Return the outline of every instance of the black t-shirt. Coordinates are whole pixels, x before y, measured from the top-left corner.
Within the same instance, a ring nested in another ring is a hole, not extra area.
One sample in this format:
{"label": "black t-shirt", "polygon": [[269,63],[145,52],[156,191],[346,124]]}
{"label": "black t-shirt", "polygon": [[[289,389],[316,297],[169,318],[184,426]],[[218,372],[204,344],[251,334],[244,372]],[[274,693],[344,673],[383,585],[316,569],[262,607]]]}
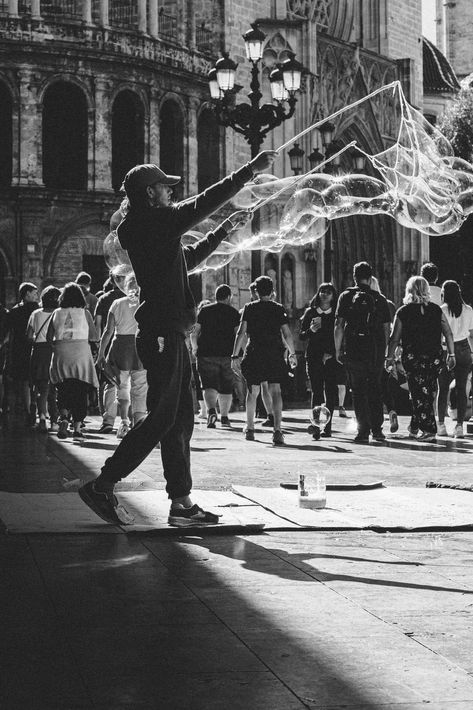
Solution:
{"label": "black t-shirt", "polygon": [[280,350],[284,349],[280,331],[282,326],[288,323],[288,317],[285,308],[279,303],[272,301],[255,301],[245,305],[240,319],[247,322],[247,333],[249,340],[248,346],[252,349],[266,349],[275,347]]}
{"label": "black t-shirt", "polygon": [[197,321],[201,325],[201,330],[198,342],[198,357],[226,357],[232,354],[235,337],[235,329],[239,324],[239,314],[237,310],[231,306],[220,302],[217,302],[203,307],[199,313]]}
{"label": "black t-shirt", "polygon": [[[333,307],[329,312],[325,312],[314,307],[308,307],[301,319],[300,336],[301,340],[308,340],[308,345],[306,353],[307,358],[321,356],[325,353],[333,355],[335,351],[334,338],[334,327],[335,315]],[[310,328],[312,318],[321,317],[321,327],[315,334]]]}
{"label": "black t-shirt", "polygon": [[112,290],[103,294],[98,300],[95,310],[94,317],[101,316],[102,318],[102,322],[101,326],[103,330],[105,327],[109,311],[111,306],[114,301],[125,296],[124,292],[123,292],[117,287]]}
{"label": "black t-shirt", "polygon": [[[342,318],[346,321],[345,338],[345,349],[347,357],[360,360],[373,360],[384,355],[385,341],[384,324],[392,322],[387,300],[382,294],[373,290],[367,285],[362,284],[356,287],[345,290],[339,297],[336,314],[336,318]],[[373,299],[374,309],[369,335],[364,338],[355,335],[350,328],[350,323],[352,316],[352,308],[354,296],[358,291],[365,291]]]}
{"label": "black t-shirt", "polygon": [[437,305],[431,302],[426,305],[411,303],[404,305],[396,313],[402,324],[402,333],[401,337],[404,350],[408,349],[419,355],[434,355],[440,352],[442,332],[441,328],[442,312],[441,308]]}
{"label": "black t-shirt", "polygon": [[29,318],[32,312],[38,308],[38,303],[34,302],[23,302],[16,305],[7,313],[5,325],[6,330],[10,335],[10,340],[9,349],[12,359],[18,351],[19,355],[25,350],[29,351],[31,347],[26,335]]}

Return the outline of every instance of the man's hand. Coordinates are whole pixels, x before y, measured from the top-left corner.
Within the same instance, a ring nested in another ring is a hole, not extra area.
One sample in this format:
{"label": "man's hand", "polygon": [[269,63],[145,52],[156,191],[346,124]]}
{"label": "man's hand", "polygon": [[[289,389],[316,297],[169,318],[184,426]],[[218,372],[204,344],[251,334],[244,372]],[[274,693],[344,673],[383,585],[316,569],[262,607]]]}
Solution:
{"label": "man's hand", "polygon": [[239,377],[241,377],[241,367],[240,362],[241,364],[241,358],[232,358],[231,361],[231,367],[234,373]]}
{"label": "man's hand", "polygon": [[158,351],[159,353],[163,352],[165,344],[165,338],[162,336],[158,336],[157,341],[158,347]]}
{"label": "man's hand", "polygon": [[261,173],[267,171],[273,164],[275,160],[278,155],[277,151],[270,150],[266,150],[259,153],[249,164],[254,174],[255,173]]}
{"label": "man's hand", "polygon": [[250,211],[246,210],[240,210],[231,214],[220,226],[228,233],[234,229],[238,229],[244,226],[251,219],[252,215]]}
{"label": "man's hand", "polygon": [[102,368],[105,366],[105,361],[106,363],[105,357],[103,353],[99,352],[97,356],[96,363],[97,367]]}
{"label": "man's hand", "polygon": [[337,350],[335,355],[336,361],[343,365],[343,356],[340,350]]}

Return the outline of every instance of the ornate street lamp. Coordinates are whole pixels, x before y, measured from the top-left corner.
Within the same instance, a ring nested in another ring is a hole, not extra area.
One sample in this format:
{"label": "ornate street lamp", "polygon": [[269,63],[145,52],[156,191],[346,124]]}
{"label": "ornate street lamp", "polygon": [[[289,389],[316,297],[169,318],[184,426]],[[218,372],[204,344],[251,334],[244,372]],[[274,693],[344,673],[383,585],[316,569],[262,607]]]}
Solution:
{"label": "ornate street lamp", "polygon": [[323,147],[325,148],[332,143],[335,130],[335,125],[329,121],[326,121],[323,125],[319,127],[319,131],[321,135]]}
{"label": "ornate street lamp", "polygon": [[285,61],[272,72],[270,77],[272,98],[276,103],[259,105],[263,95],[260,90],[259,67],[263,52],[264,41],[266,36],[254,22],[249,30],[243,35],[247,57],[251,63],[251,80],[249,97],[250,103],[233,104],[235,75],[237,66],[226,53],[217,62],[215,66],[216,73],[209,72],[209,86],[218,123],[226,127],[230,127],[244,136],[251,148],[252,157],[256,156],[265,137],[273,129],[294,115],[297,99],[295,95],[300,88],[303,68],[291,53]]}
{"label": "ornate street lamp", "polygon": [[310,164],[311,169],[313,169],[318,165],[324,160],[324,155],[316,148],[314,148],[312,152],[308,155],[308,159]]}
{"label": "ornate street lamp", "polygon": [[301,149],[298,143],[296,142],[293,147],[288,153],[290,161],[290,166],[295,175],[299,175],[302,173],[303,165],[303,157],[305,154],[305,150]]}

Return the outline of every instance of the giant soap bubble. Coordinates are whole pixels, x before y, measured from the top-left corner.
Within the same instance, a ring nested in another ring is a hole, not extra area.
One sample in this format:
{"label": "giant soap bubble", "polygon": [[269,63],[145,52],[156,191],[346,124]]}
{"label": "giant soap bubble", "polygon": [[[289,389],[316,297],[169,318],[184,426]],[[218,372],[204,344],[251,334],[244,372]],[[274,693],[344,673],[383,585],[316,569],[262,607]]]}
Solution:
{"label": "giant soap bubble", "polygon": [[[302,246],[321,238],[327,230],[329,221],[356,215],[387,214],[403,226],[434,237],[455,233],[473,210],[473,165],[455,156],[447,139],[407,102],[399,82],[393,82],[302,131],[278,150],[284,150],[303,136],[313,131],[323,123],[357,107],[364,102],[384,92],[391,92],[396,100],[389,104],[397,123],[397,138],[393,144],[377,154],[370,154],[354,141],[345,146],[307,174],[279,179],[272,175],[258,175],[239,192],[232,202],[235,208],[259,212],[260,227],[257,234],[249,233],[248,228],[232,231],[213,253],[196,271],[221,268],[231,262],[235,255],[252,250],[279,252],[289,245]],[[355,146],[365,157],[371,166],[370,174],[330,174],[320,171],[337,157]],[[122,264],[131,266],[127,252],[121,246],[115,231],[105,239],[104,247],[107,264],[111,267]],[[207,223],[198,231],[190,231],[181,239],[184,246],[193,244],[204,237],[206,231],[214,229],[217,223]]]}

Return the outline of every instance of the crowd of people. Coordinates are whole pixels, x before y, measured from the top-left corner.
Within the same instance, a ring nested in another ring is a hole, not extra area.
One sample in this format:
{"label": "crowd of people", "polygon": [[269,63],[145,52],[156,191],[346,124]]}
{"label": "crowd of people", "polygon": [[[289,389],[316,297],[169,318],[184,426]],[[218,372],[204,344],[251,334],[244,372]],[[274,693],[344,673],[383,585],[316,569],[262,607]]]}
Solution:
{"label": "crowd of people", "polygon": [[[208,257],[231,231],[245,224],[250,215],[244,210],[234,213],[194,245],[182,247],[180,236],[239,191],[252,176],[269,168],[275,157],[274,151],[264,151],[242,168],[191,200],[171,203],[172,187],[180,180],[151,165],[135,166],[124,179],[126,199],[111,221],[134,269],[120,265],[111,271],[101,293],[91,293],[91,277],[84,271],[62,288],[47,286],[40,295],[34,283],[21,283],[17,303],[9,312],[0,308],[1,380],[0,400],[4,419],[15,406],[27,425],[40,433],[55,432],[59,438],[83,439],[86,414],[98,404],[102,418],[100,434],[115,434],[120,441],[113,455],[106,460],[98,478],[84,485],[78,492],[85,503],[107,522],[119,523],[114,485],[133,471],[159,444],[170,503],[169,523],[176,526],[216,524],[218,518],[191,501],[190,443],[196,414],[205,418],[208,429],[220,426],[231,430],[231,411],[245,409],[244,440],[254,441],[256,416],[264,416],[262,425],[272,429],[273,446],[284,446],[282,389],[298,365],[294,337],[285,307],[277,302],[272,278],[262,275],[249,285],[249,302],[239,311],[232,306],[232,290],[226,283],[217,287],[214,301],[202,302],[196,310],[186,273]],[[333,437],[333,416],[348,417],[344,399],[350,395],[356,422],[355,443],[383,442],[385,412],[391,434],[399,430],[398,414],[411,410],[408,436],[427,443],[447,434],[445,416],[454,406],[457,420],[451,435],[462,439],[464,421],[468,418],[473,344],[473,309],[464,303],[459,284],[448,280],[439,288],[437,267],[429,263],[407,281],[402,305],[398,308],[383,295],[369,263],[359,262],[353,268],[354,285],[338,295],[332,283],[321,283],[302,316],[296,336],[306,345],[305,364],[311,399],[310,432],[314,439]]]}

